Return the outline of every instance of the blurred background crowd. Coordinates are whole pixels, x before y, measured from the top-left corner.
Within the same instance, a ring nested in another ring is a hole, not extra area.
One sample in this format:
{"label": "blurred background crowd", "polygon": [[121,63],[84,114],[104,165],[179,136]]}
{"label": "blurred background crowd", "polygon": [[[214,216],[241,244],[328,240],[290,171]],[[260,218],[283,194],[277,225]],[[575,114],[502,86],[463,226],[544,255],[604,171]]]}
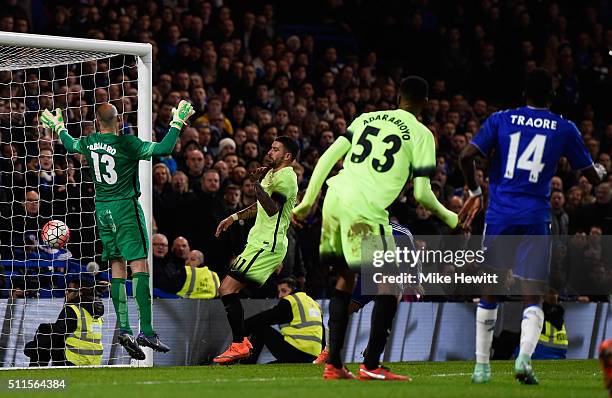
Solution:
{"label": "blurred background crowd", "polygon": [[[197,112],[182,133],[172,156],[153,159],[153,229],[160,235],[153,239],[155,280],[162,284],[169,268],[183,266],[192,249],[204,252],[205,264],[223,277],[233,256],[240,254],[252,223],[243,220],[219,238],[213,237],[218,221],[256,201],[253,185],[246,176],[257,167],[276,136],[287,135],[300,142],[301,160],[294,165],[300,189],[305,189],[318,158],[360,113],[395,108],[398,82],[404,75],[419,74],[430,82],[429,102],[420,117],[437,139],[437,168],[432,178],[432,190],[447,207],[458,212],[465,197],[458,156],[490,113],[502,108],[521,105],[523,80],[527,72],[542,66],[553,75],[556,93],[553,110],[576,123],[594,160],[612,172],[612,112],[608,95],[612,90],[612,11],[608,1],[432,1],[314,0],[309,2],[196,0],[154,1],[100,0],[27,2],[4,0],[0,12],[0,30],[149,43],[153,46],[153,136],[158,142],[168,132],[172,108],[183,98],[191,100]],[[68,249],[83,264],[96,260],[93,185],[83,157],[66,155],[61,143],[38,127],[37,110],[47,107],[66,108],[69,132],[76,137],[94,132],[93,110],[96,103],[111,101],[122,113],[122,134],[137,133],[137,70],[131,57],[115,57],[68,66],[0,72],[1,204],[2,259],[56,258],[67,253],[48,251],[42,254],[36,238],[43,223],[52,218],[65,220],[73,232]],[[611,180],[594,188],[562,158],[551,187],[553,246],[553,276],[570,298],[578,294],[568,281],[569,274],[582,274],[582,282],[612,286],[611,257],[605,235],[612,234]],[[246,290],[248,297],[275,296],[275,279],[293,275],[313,298],[327,297],[334,276],[319,264],[318,249],[321,220],[317,210],[302,229],[289,231],[290,246],[286,259],[268,287]],[[414,200],[409,182],[389,210],[391,219],[409,228],[415,236],[451,233]],[[483,160],[477,165],[478,180],[487,191],[487,163]],[[573,257],[589,258],[578,272],[567,268]],[[483,233],[482,213],[470,233],[476,235]],[[581,299],[608,300],[606,295]]]}

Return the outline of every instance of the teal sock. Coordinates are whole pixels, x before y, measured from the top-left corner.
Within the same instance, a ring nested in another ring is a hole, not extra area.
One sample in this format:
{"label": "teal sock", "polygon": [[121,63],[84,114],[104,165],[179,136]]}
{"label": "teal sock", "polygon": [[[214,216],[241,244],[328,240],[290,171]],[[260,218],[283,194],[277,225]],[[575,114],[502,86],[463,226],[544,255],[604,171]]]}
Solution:
{"label": "teal sock", "polygon": [[111,295],[113,304],[120,327],[120,331],[131,335],[132,331],[129,323],[128,308],[126,288],[125,284],[127,279],[121,278],[111,278]]}
{"label": "teal sock", "polygon": [[138,272],[133,274],[133,293],[137,304],[140,322],[140,331],[149,337],[154,335],[152,324],[152,314],[149,277],[149,274],[144,272]]}

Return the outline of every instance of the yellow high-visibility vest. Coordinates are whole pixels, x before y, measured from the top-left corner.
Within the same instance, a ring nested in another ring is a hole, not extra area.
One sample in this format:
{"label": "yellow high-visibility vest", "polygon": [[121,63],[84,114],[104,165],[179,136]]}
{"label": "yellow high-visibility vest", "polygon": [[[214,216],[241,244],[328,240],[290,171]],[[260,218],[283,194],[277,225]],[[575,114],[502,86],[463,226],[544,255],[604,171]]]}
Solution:
{"label": "yellow high-visibility vest", "polygon": [[75,365],[79,366],[88,365],[100,365],[102,360],[103,350],[103,346],[101,341],[103,321],[102,317],[94,318],[85,308],[72,304],[66,305],[73,309],[77,317],[77,328],[65,341],[65,355],[66,359]]}
{"label": "yellow high-visibility vest", "polygon": [[560,330],[554,327],[550,322],[546,321],[542,330],[538,343],[548,347],[562,349],[568,349],[568,342],[566,329],[564,324]]}
{"label": "yellow high-visibility vest", "polygon": [[294,347],[302,351],[312,355],[316,356],[322,351],[323,328],[320,307],[317,302],[301,291],[284,297],[291,305],[293,316],[292,321],[288,324],[280,325],[280,331],[286,341]]}
{"label": "yellow high-visibility vest", "polygon": [[212,271],[207,266],[193,268],[189,266],[185,266],[186,274],[186,279],[184,284],[180,291],[176,294],[184,298],[199,299],[211,299],[217,297],[220,284],[219,278],[216,272]]}

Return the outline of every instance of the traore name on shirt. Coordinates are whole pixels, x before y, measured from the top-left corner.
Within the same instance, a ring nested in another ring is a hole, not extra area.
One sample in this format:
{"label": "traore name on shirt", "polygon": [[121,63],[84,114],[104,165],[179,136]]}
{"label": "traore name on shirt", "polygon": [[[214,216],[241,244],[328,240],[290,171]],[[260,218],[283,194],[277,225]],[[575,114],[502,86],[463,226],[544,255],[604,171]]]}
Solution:
{"label": "traore name on shirt", "polygon": [[91,151],[98,150],[96,149],[101,149],[107,151],[109,154],[114,155],[116,154],[116,149],[109,145],[105,143],[96,142],[87,146],[87,148]]}
{"label": "traore name on shirt", "polygon": [[379,112],[376,116],[371,116],[368,118],[364,118],[363,122],[365,126],[372,122],[377,120],[386,121],[392,123],[393,123],[398,127],[401,132],[408,130],[408,126],[399,118],[395,118],[394,116],[388,117],[391,115],[385,114],[381,115]]}
{"label": "traore name on shirt", "polygon": [[527,126],[537,128],[547,129],[552,130],[556,130],[557,125],[557,121],[544,118],[536,118],[528,117],[521,115],[511,115],[511,123],[516,125],[523,126]]}

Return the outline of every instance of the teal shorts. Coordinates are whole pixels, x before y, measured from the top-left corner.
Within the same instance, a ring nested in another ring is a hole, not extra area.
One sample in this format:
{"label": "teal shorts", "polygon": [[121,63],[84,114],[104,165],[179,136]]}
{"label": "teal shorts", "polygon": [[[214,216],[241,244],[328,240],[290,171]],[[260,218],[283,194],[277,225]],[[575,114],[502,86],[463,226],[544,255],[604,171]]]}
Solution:
{"label": "teal shorts", "polygon": [[274,271],[281,265],[287,250],[286,248],[278,248],[273,252],[248,244],[248,242],[244,250],[234,261],[228,275],[241,282],[246,283],[250,281],[262,286]]}
{"label": "teal shorts", "polygon": [[134,260],[147,258],[148,254],[149,243],[144,214],[140,205],[136,198],[132,198],[106,202],[96,202],[96,217],[98,230],[103,247],[102,260],[124,259],[128,262]]}

